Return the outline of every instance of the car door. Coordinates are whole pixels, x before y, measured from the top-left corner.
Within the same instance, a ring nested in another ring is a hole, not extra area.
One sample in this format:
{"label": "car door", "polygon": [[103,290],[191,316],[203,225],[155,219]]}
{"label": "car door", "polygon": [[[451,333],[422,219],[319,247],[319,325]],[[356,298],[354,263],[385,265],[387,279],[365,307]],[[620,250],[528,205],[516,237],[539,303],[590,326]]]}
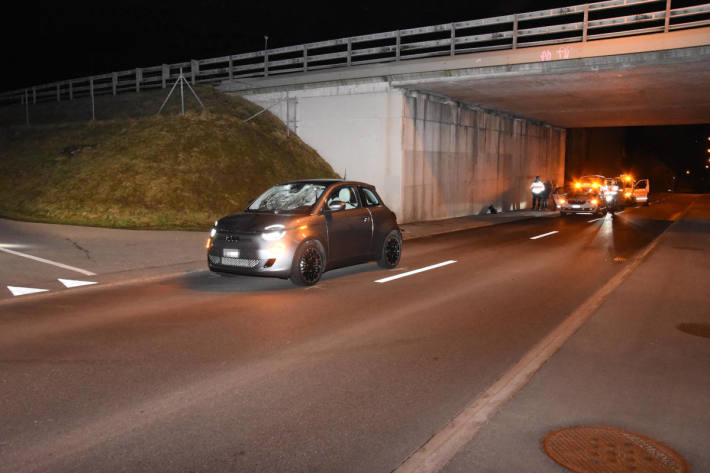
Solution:
{"label": "car door", "polygon": [[649,179],[643,179],[636,182],[634,186],[634,190],[633,192],[635,201],[644,203],[648,201],[649,185]]}
{"label": "car door", "polygon": [[[324,212],[328,233],[329,259],[332,264],[339,264],[364,259],[369,256],[372,237],[372,220],[369,210],[362,205],[356,191],[356,187],[351,185],[344,185],[333,189],[326,201]],[[332,210],[331,205],[340,202],[346,205],[341,210]]]}

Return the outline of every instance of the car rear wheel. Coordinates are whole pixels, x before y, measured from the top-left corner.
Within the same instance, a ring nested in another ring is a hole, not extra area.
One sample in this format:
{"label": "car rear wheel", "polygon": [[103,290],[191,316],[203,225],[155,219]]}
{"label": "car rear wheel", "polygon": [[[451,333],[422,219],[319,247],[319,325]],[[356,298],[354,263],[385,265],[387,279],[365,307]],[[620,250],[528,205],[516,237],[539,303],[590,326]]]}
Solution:
{"label": "car rear wheel", "polygon": [[380,254],[378,261],[378,265],[383,268],[390,269],[397,266],[401,258],[402,242],[401,234],[396,230],[391,230],[384,239]]}
{"label": "car rear wheel", "polygon": [[320,244],[312,239],[303,243],[298,249],[294,258],[290,279],[295,285],[302,286],[310,286],[316,284],[320,279],[325,267],[325,260],[324,253]]}

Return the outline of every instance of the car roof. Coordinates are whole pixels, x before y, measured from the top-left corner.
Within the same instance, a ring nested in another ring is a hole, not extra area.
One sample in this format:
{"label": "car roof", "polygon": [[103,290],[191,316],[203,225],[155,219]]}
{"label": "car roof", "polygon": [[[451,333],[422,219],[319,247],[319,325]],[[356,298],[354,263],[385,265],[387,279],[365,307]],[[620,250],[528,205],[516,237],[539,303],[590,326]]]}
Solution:
{"label": "car roof", "polygon": [[331,179],[325,178],[323,179],[306,179],[290,181],[282,183],[282,185],[291,184],[304,184],[308,183],[313,184],[319,184],[324,185],[328,187],[335,184],[351,184],[365,187],[374,188],[374,186],[370,184],[362,182],[356,181],[352,181],[340,179]]}

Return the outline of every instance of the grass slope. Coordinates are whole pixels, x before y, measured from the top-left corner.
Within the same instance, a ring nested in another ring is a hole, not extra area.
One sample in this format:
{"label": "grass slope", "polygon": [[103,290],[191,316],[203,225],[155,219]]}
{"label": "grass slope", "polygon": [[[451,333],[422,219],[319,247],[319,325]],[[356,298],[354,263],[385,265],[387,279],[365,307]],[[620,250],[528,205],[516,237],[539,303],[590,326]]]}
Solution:
{"label": "grass slope", "polygon": [[[247,124],[243,120],[261,109],[246,100],[222,94],[209,87],[199,87],[197,91],[208,110],[200,112],[195,103],[188,103],[190,111],[183,116],[177,115],[179,97],[172,98],[167,111],[160,115],[154,115],[166,95],[165,91],[120,96],[111,116],[108,105],[103,106],[108,120],[60,125],[41,125],[0,129],[0,215],[10,218],[57,223],[132,228],[186,229],[206,229],[218,217],[244,208],[251,199],[270,186],[289,179],[324,177],[337,177],[330,166],[313,150],[294,135],[287,137],[284,124],[267,111]],[[72,119],[72,107],[82,116],[86,103],[78,102],[65,105],[63,120]],[[57,104],[52,104],[49,111],[57,110]],[[32,110],[36,117],[42,110]]]}

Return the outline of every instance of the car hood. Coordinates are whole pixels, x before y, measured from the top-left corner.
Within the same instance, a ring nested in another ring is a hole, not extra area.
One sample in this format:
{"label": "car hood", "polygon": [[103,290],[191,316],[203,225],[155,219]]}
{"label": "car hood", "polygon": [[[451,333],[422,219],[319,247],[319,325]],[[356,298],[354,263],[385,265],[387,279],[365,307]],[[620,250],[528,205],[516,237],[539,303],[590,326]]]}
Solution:
{"label": "car hood", "polygon": [[239,213],[224,217],[218,220],[218,228],[233,232],[256,233],[263,232],[266,227],[272,225],[279,224],[283,225],[287,228],[297,224],[297,222],[304,216],[298,215],[259,213]]}

